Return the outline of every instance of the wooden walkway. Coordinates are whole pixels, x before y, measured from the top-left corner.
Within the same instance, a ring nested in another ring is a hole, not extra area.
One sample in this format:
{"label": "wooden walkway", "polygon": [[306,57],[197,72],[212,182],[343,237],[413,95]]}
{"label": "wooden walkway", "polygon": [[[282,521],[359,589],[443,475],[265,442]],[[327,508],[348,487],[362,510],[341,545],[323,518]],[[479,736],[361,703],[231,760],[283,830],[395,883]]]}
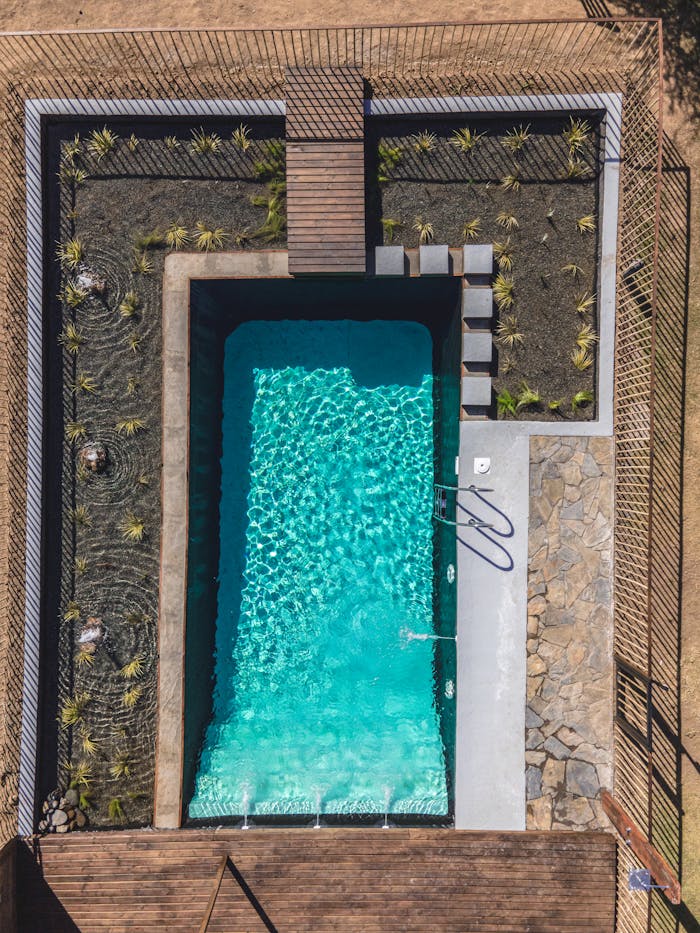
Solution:
{"label": "wooden walkway", "polygon": [[19,933],[156,933],[198,933],[224,854],[229,857],[207,929],[208,933],[256,933],[260,931],[341,931],[345,933],[433,933],[461,931],[468,933],[612,933],[614,921],[615,841],[609,834],[468,832],[428,829],[322,830],[135,831],[82,833],[42,840],[35,857],[26,843],[21,844],[18,864],[20,920]]}
{"label": "wooden walkway", "polygon": [[328,70],[301,68],[286,70],[286,151],[289,270],[292,274],[363,274],[366,268],[364,142],[364,85],[361,72],[353,67]]}

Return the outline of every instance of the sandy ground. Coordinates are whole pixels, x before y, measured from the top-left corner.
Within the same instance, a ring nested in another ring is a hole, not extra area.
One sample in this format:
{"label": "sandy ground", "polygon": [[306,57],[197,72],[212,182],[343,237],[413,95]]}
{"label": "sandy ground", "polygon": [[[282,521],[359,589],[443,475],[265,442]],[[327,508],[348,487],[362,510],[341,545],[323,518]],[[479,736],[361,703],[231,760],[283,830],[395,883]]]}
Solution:
{"label": "sandy ground", "polygon": [[[370,0],[356,0],[350,8],[346,0],[278,0],[254,3],[212,0],[143,0],[137,4],[118,0],[14,0],[6,0],[0,7],[0,30],[158,26],[169,27],[241,27],[333,25],[372,23],[525,19],[565,17],[578,18],[585,16],[586,8],[605,4],[570,0],[491,0],[490,4],[457,0],[385,0],[380,6]],[[683,803],[685,814],[684,851],[684,896],[689,909],[700,917],[700,764],[700,689],[700,562],[697,556],[700,545],[700,498],[696,493],[694,480],[700,471],[700,374],[700,252],[696,206],[700,198],[700,120],[694,120],[676,104],[672,87],[667,90],[665,129],[690,169],[692,217],[696,217],[691,232],[691,263],[686,406],[683,613],[683,724],[681,740],[685,749]],[[683,17],[682,3],[629,2],[609,2],[608,7],[615,13],[675,7]],[[667,55],[672,59],[680,51],[667,41]]]}

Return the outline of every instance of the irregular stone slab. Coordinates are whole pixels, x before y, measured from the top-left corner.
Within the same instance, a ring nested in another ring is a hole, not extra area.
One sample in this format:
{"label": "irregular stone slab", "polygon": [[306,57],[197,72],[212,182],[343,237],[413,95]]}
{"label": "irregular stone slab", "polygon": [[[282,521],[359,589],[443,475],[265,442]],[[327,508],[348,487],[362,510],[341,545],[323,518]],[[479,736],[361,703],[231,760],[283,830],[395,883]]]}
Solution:
{"label": "irregular stone slab", "polygon": [[574,795],[593,798],[597,796],[600,790],[600,786],[597,772],[594,766],[582,760],[574,759],[568,759],[566,766],[566,782],[568,792]]}

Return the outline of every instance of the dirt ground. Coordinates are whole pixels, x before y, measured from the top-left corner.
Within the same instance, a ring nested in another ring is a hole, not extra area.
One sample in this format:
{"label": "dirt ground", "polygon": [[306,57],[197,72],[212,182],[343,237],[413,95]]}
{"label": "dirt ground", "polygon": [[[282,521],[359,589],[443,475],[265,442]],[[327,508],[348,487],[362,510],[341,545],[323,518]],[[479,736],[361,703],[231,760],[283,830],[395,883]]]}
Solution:
{"label": "dirt ground", "polygon": [[[691,200],[691,256],[689,286],[687,379],[686,394],[683,615],[682,646],[684,782],[684,898],[690,911],[700,917],[700,764],[700,638],[700,501],[694,481],[700,471],[700,255],[697,205],[700,198],[700,102],[698,98],[698,5],[690,0],[623,0],[606,4],[612,15],[663,15],[666,21],[666,57],[670,76],[666,96],[665,131],[690,170]],[[607,6],[602,0],[517,0],[492,0],[488,4],[471,0],[384,0],[380,7],[372,0],[355,0],[351,9],[344,0],[272,0],[223,3],[219,0],[142,0],[138,5],[117,0],[58,0],[6,0],[0,7],[0,30],[157,26],[170,27],[230,26],[235,27],[334,25],[369,23],[527,19],[564,17],[579,18]]]}

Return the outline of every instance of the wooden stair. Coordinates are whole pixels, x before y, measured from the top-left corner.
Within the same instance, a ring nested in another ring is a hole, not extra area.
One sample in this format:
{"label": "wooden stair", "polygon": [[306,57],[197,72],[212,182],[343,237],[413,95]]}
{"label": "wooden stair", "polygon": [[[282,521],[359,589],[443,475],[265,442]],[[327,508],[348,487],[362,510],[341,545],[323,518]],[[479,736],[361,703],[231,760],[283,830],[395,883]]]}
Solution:
{"label": "wooden stair", "polygon": [[291,274],[356,274],[366,272],[365,222],[364,127],[364,84],[361,72],[354,68],[323,69],[295,68],[286,72],[286,155],[289,270]]}
{"label": "wooden stair", "polygon": [[194,933],[201,928],[224,855],[230,855],[206,929],[208,933],[250,933],[254,931],[342,931],[346,933],[390,933],[467,930],[471,933],[612,933],[615,895],[615,841],[609,834],[556,832],[544,833],[472,832],[432,829],[342,829],[296,830],[147,831],[85,832],[44,838],[34,854],[28,844],[21,843],[18,865],[19,933],[156,933]]}

